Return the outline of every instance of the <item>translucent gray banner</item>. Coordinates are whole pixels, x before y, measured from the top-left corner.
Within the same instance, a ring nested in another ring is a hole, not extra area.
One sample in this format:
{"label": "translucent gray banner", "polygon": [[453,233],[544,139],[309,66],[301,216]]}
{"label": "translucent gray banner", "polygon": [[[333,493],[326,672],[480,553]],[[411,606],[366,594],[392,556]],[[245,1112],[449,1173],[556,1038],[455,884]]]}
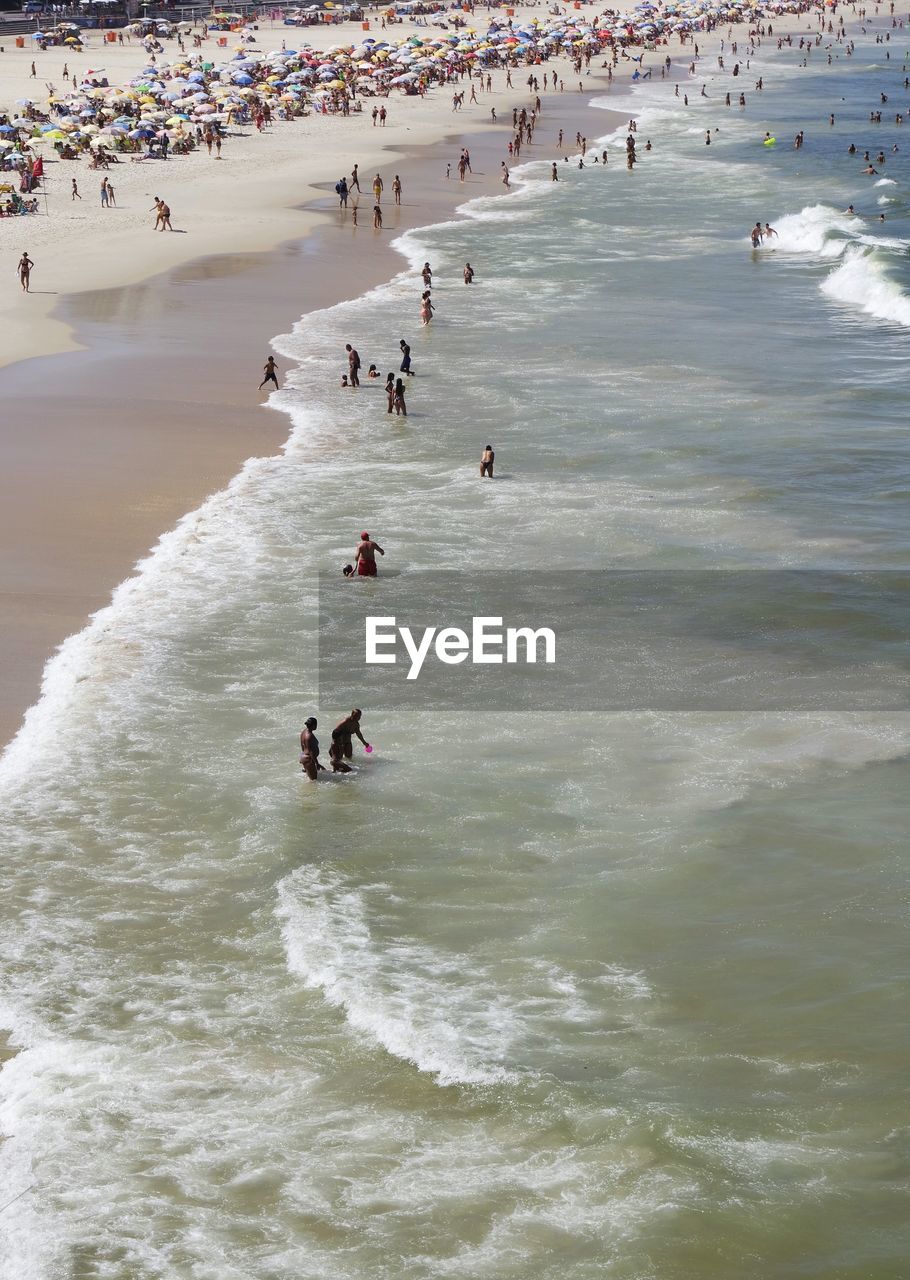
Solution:
{"label": "translucent gray banner", "polygon": [[321,704],[380,708],[553,712],[577,710],[734,711],[902,711],[910,704],[908,629],[910,625],[910,572],[734,571],[641,571],[385,573],[371,580],[320,576],[319,673]]}

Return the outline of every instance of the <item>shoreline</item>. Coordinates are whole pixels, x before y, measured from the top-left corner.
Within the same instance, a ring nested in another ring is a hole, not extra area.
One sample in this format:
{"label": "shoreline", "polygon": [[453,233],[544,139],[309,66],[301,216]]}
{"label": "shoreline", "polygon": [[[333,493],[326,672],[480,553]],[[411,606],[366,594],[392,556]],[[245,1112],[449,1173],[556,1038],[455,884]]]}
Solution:
{"label": "shoreline", "polygon": [[[401,210],[389,206],[381,239],[363,221],[356,230],[333,210],[334,192],[320,191],[301,211],[311,225],[307,233],[262,252],[208,254],[131,285],[68,295],[55,304],[59,321],[74,333],[77,345],[68,351],[38,355],[0,368],[0,389],[13,421],[29,422],[28,440],[5,441],[10,458],[0,484],[0,591],[4,604],[0,641],[0,743],[6,745],[20,729],[24,712],[39,698],[42,670],[66,637],[79,631],[179,519],[227,484],[249,458],[277,452],[288,436],[287,419],[260,415],[268,400],[253,400],[262,363],[275,337],[290,330],[300,317],[352,298],[392,278],[405,264],[390,242],[402,232],[453,217],[457,207],[478,196],[505,194],[497,175],[504,130],[460,132],[414,147],[397,165],[405,191]],[[579,122],[588,111],[602,136],[622,118],[590,103],[606,91],[599,83],[583,96],[553,95],[544,100],[544,120],[558,129],[563,114]],[[475,171],[464,184],[444,177],[447,158],[456,159],[461,146],[470,146]],[[351,239],[366,236],[377,251],[351,259]],[[129,399],[129,430],[112,406]]]}
{"label": "shoreline", "polygon": [[[404,264],[389,242],[403,231],[436,223],[476,196],[503,195],[498,171],[511,130],[504,122],[514,105],[534,100],[526,84],[483,96],[484,112],[493,104],[504,114],[496,124],[452,117],[437,96],[413,130],[420,138],[370,129],[356,153],[357,137],[346,137],[337,155],[312,157],[315,170],[302,185],[288,179],[268,194],[268,224],[237,224],[253,243],[238,249],[233,221],[213,238],[214,250],[200,254],[167,236],[150,236],[151,255],[132,263],[126,280],[98,289],[79,286],[46,303],[25,337],[44,346],[40,353],[0,356],[0,389],[9,412],[10,431],[0,435],[7,464],[0,480],[0,595],[5,605],[0,633],[0,748],[12,739],[39,693],[42,670],[66,637],[79,631],[175,523],[228,483],[250,457],[274,453],[288,436],[286,423],[258,416],[254,381],[273,340],[305,315],[354,297],[392,278]],[[591,102],[629,92],[634,63],[625,63],[610,82],[602,67],[593,68],[583,91],[542,92],[541,138],[517,164],[555,157],[555,130],[563,126],[569,140],[587,117],[592,140],[613,131],[625,116]],[[405,194],[402,209],[384,205],[387,221],[380,238],[366,224],[372,199],[361,200],[364,216],[356,230],[335,212],[332,173],[347,171],[355,156],[365,176],[376,167],[401,173]],[[445,165],[464,145],[470,147],[475,171],[466,183],[445,180]],[[702,34],[702,74],[707,75],[725,29]],[[809,29],[817,11],[777,19],[775,34]],[[351,257],[351,242],[366,235],[378,252]],[[671,49],[681,81],[691,48]],[[129,403],[129,427],[111,409],[119,403]],[[162,265],[159,253],[178,257]]]}

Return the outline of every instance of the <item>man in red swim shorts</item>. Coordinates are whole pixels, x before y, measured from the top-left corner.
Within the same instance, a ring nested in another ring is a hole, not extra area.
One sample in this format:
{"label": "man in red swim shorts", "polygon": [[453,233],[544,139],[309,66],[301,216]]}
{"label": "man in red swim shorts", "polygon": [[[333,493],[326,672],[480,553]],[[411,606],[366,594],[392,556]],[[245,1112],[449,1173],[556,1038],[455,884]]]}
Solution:
{"label": "man in red swim shorts", "polygon": [[358,576],[377,576],[377,566],[374,554],[384,555],[384,551],[379,544],[370,539],[369,533],[365,531],[361,533],[361,541],[355,553],[355,560]]}

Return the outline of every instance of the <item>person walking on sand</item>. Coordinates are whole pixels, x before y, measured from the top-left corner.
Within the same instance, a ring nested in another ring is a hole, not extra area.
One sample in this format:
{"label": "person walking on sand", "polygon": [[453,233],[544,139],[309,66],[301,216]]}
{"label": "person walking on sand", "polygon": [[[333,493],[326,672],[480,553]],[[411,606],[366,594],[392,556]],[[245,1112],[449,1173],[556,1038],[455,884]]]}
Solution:
{"label": "person walking on sand", "polygon": [[377,204],[381,204],[381,198],[384,187],[383,181],[379,173],[377,173],[373,181],[372,188],[375,200]]}
{"label": "person walking on sand", "polygon": [[108,178],[107,183],[107,190],[109,207],[116,207],[116,202],[114,190]]}
{"label": "person walking on sand", "polygon": [[351,174],[351,180],[349,184],[349,190],[352,191],[356,188],[359,194],[361,190],[359,182],[358,169],[358,165],[354,164]]}
{"label": "person walking on sand", "polygon": [[344,347],[348,355],[350,387],[359,387],[359,370],[361,366],[361,360],[359,354],[352,344],[349,343]]}
{"label": "person walking on sand", "polygon": [[171,213],[169,206],[162,200],[160,204],[159,212],[161,223],[160,231],[174,231],[170,221]]}
{"label": "person walking on sand", "polygon": [[376,552],[384,557],[384,551],[379,544],[371,539],[369,533],[365,531],[361,533],[361,541],[355,553],[354,562],[356,566],[358,576],[377,576],[377,566],[375,558]]}
{"label": "person walking on sand", "polygon": [[319,769],[324,771],[325,767],[319,763],[319,742],[315,735],[315,731],[318,723],[315,717],[309,717],[305,722],[305,726],[300,735],[300,761],[303,771],[311,781],[316,781]]}
{"label": "person walking on sand", "polygon": [[17,266],[17,272],[23,292],[30,293],[30,273],[35,264],[29,257],[26,250],[23,254]]}
{"label": "person walking on sand", "polygon": [[483,451],[480,462],[480,478],[486,477],[493,478],[493,470],[495,458],[495,454],[492,445],[487,444]]}
{"label": "person walking on sand", "polygon": [[[102,207],[108,207],[108,202],[107,181],[106,176],[102,180],[100,188],[100,201]],[[158,198],[155,196],[156,206],[156,210]],[[156,228],[157,226],[157,219],[156,221]]]}
{"label": "person walking on sand", "polygon": [[277,374],[274,356],[270,355],[264,367],[264,377],[259,386],[260,391],[265,386],[267,382],[272,382],[275,386],[279,390],[279,384],[277,378]]}
{"label": "person walking on sand", "polygon": [[393,180],[392,188],[394,197],[394,201],[397,206],[401,205],[402,184],[399,175],[396,174]]}
{"label": "person walking on sand", "polygon": [[78,190],[77,180],[74,176],[71,181],[72,182],[71,195],[71,200],[74,201],[82,198]]}

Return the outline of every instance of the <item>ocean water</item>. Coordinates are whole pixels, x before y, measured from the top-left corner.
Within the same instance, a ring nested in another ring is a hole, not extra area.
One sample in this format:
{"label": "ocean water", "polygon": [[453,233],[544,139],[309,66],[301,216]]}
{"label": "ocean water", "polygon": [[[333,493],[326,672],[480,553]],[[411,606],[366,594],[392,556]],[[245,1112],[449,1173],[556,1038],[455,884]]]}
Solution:
{"label": "ocean water", "polygon": [[[549,176],[549,149],[517,171],[514,195],[473,201],[455,221],[402,236],[403,272],[387,286],[303,321],[276,342],[288,385],[270,401],[291,423],[283,455],[256,461],[166,537],[111,604],[48,665],[42,698],[0,763],[4,872],[0,1020],[17,1051],[0,1072],[1,1186],[0,1276],[26,1280],[265,1280],[370,1278],[700,1280],[780,1277],[897,1280],[908,1264],[906,809],[910,720],[905,711],[847,711],[821,669],[816,710],[620,714],[394,711],[363,721],[376,750],[350,777],[312,786],[298,775],[296,737],[306,715],[319,714],[321,735],[347,707],[321,705],[316,684],[318,573],[338,571],[367,527],[386,548],[384,572],[590,570],[593,593],[606,569],[906,571],[910,450],[906,421],[910,293],[906,152],[900,127],[867,123],[882,91],[906,106],[899,35],[884,49],[868,34],[853,57],[762,48],[740,80],[749,110],[719,106],[727,86],[706,63],[685,109],[659,81],[603,102],[637,117],[641,165],[626,172],[621,134],[604,133],[610,164]],[[345,340],[387,373],[404,335],[414,348],[408,419],[388,419],[380,386],[341,391]],[[899,677],[906,652],[870,626],[869,654]],[[419,264],[433,262],[437,318],[419,328]],[[814,624],[838,635],[849,599],[814,601]],[[889,153],[883,177],[864,178],[850,143]],[[476,459],[488,440],[497,448],[497,480],[479,484]],[[753,254],[747,232],[758,217],[779,235]]]}

